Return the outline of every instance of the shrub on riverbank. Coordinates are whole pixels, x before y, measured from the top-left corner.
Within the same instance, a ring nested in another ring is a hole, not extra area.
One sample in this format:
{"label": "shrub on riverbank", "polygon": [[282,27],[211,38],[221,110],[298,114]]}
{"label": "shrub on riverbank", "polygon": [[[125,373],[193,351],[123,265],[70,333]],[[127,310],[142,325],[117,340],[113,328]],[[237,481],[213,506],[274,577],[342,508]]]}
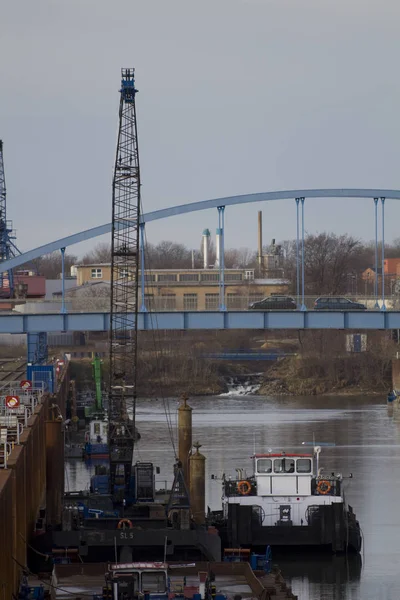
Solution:
{"label": "shrub on riverbank", "polygon": [[368,333],[366,351],[360,352],[346,352],[346,333],[338,331],[317,331],[315,332],[302,332],[299,341],[299,352],[296,356],[287,358],[277,364],[266,373],[264,383],[260,389],[259,394],[284,394],[315,395],[331,392],[378,392],[387,391],[391,386],[391,363],[394,352],[394,345],[386,332],[376,332]]}

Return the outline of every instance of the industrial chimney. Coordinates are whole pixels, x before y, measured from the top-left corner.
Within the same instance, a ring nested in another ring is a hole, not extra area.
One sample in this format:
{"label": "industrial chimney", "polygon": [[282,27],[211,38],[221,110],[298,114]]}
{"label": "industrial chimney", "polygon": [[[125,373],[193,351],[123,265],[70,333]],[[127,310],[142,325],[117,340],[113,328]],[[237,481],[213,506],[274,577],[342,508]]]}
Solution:
{"label": "industrial chimney", "polygon": [[210,233],[209,229],[205,229],[203,232],[202,236],[202,240],[203,262],[203,266],[206,270],[209,266],[209,247]]}
{"label": "industrial chimney", "polygon": [[258,211],[258,261],[260,272],[261,276],[262,275],[263,269],[263,265],[262,244],[262,211]]}

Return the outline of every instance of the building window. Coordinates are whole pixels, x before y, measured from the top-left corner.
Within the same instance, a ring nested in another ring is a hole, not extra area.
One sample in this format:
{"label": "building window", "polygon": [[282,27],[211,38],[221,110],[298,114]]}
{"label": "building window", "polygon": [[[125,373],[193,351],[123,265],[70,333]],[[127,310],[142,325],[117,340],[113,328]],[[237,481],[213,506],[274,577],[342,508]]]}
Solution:
{"label": "building window", "polygon": [[218,309],[219,303],[219,294],[206,293],[205,296],[205,309],[208,310],[214,310]]}
{"label": "building window", "polygon": [[246,270],[245,272],[245,276],[246,280],[253,279],[254,279],[254,270]]}
{"label": "building window", "polygon": [[165,273],[163,274],[158,274],[158,282],[176,282],[177,280],[177,274],[171,273]]}
{"label": "building window", "polygon": [[243,274],[241,273],[229,273],[225,272],[225,281],[242,281],[243,279]]}
{"label": "building window", "polygon": [[227,296],[227,308],[230,309],[241,309],[242,307],[241,297],[236,294],[232,293],[228,293]]}
{"label": "building window", "polygon": [[179,275],[179,281],[182,282],[198,282],[199,280],[199,273],[185,273]]}
{"label": "building window", "polygon": [[184,302],[183,306],[184,310],[197,310],[198,304],[197,294],[191,293],[193,294],[187,293],[189,294],[184,294]]}
{"label": "building window", "polygon": [[120,278],[127,278],[129,275],[129,271],[126,269],[121,269],[120,272]]}
{"label": "building window", "polygon": [[91,271],[91,278],[101,279],[102,277],[102,269],[100,268],[92,268]]}
{"label": "building window", "polygon": [[155,282],[156,280],[156,275],[154,274],[145,273],[145,278],[144,276],[145,282]]}
{"label": "building window", "polygon": [[202,273],[201,276],[201,281],[219,281],[219,273]]}
{"label": "building window", "polygon": [[162,308],[165,310],[174,310],[176,307],[176,294],[162,294]]}

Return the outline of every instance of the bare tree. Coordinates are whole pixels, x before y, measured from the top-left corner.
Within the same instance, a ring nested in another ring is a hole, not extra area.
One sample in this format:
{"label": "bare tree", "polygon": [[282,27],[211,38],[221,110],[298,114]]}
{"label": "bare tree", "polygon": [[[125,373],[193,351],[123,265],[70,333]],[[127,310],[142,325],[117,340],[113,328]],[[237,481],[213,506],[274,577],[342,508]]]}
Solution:
{"label": "bare tree", "polygon": [[192,261],[191,251],[185,245],[174,242],[165,240],[155,245],[148,243],[145,250],[145,263],[147,269],[180,268],[190,268]]}
{"label": "bare tree", "polygon": [[[305,274],[305,285],[307,294],[341,294],[347,291],[348,275],[364,269],[367,265],[362,268],[359,259],[360,252],[364,247],[359,240],[346,234],[339,236],[335,234],[326,232],[316,235],[306,235],[304,250]],[[282,244],[286,250],[285,269],[286,275],[291,279],[293,291],[296,284],[296,241],[287,241]]]}
{"label": "bare tree", "polygon": [[227,249],[225,252],[225,267],[228,268],[244,269],[245,268],[254,268],[257,263],[257,252],[249,248],[245,247]]}
{"label": "bare tree", "polygon": [[95,248],[84,255],[80,262],[82,264],[88,264],[107,263],[111,262],[111,245],[108,243],[99,243]]}
{"label": "bare tree", "polygon": [[[38,275],[43,275],[48,279],[59,279],[62,271],[62,262],[61,253],[57,251],[41,257],[21,266],[20,269],[29,269],[35,271]],[[65,253],[65,268],[66,274],[69,274],[71,266],[75,264],[78,260],[76,256]]]}
{"label": "bare tree", "polygon": [[111,292],[110,284],[104,282],[100,282],[95,284],[89,284],[81,286],[80,287],[69,291],[67,294],[68,299],[71,299],[73,309],[94,311],[101,310],[110,310]]}

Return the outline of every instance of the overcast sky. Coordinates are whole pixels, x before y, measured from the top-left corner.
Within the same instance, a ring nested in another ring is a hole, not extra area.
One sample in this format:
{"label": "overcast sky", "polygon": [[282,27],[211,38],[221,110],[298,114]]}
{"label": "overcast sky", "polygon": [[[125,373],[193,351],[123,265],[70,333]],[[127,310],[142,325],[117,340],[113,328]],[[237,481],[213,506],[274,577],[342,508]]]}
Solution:
{"label": "overcast sky", "polygon": [[[169,0],[2,0],[0,14],[0,137],[4,143],[9,218],[13,220],[21,251],[109,221],[111,216],[111,183],[118,115],[120,68],[135,66],[138,91],[137,108],[145,212],[182,203],[230,195],[286,189],[329,187],[369,187],[400,188],[400,82],[398,64],[400,53],[400,4],[398,0]],[[263,209],[265,243],[273,236],[280,240],[295,237],[295,201],[282,201],[227,209],[226,246],[256,246],[257,209]],[[306,203],[306,230],[312,232],[328,230],[369,239],[373,237],[373,200],[312,200]],[[148,226],[148,241],[173,239],[198,248],[203,227],[216,230],[217,210],[160,221]],[[400,202],[387,201],[387,239],[399,236]],[[79,254],[89,248],[87,244],[68,249]]]}

